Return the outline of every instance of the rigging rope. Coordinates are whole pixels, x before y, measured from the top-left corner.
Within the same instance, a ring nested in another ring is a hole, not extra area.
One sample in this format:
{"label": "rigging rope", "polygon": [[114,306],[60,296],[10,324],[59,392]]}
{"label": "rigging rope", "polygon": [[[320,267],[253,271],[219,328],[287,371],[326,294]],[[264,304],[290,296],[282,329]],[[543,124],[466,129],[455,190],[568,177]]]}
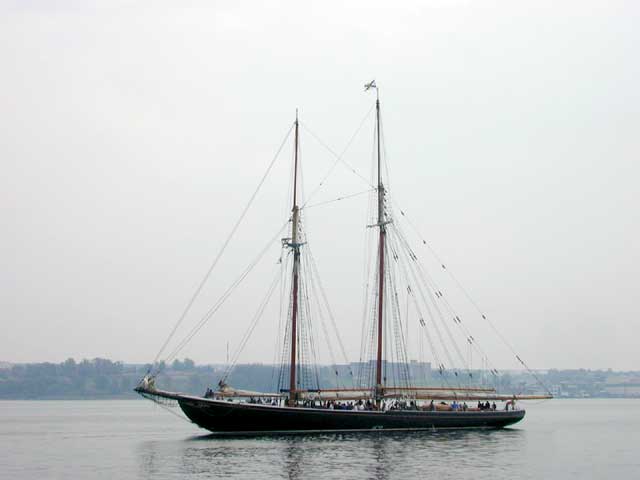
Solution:
{"label": "rigging rope", "polygon": [[430,244],[424,238],[402,209],[394,201],[400,212],[414,232],[431,253],[436,260],[447,273],[477,312],[488,324],[504,344],[508,348],[518,361],[526,370],[530,374],[535,378],[539,385],[545,389],[547,393],[551,394],[550,390],[539,377],[522,359],[511,344],[501,333],[493,323],[482,310],[479,305],[472,297],[467,290],[453,273],[452,271],[447,268],[445,264]]}
{"label": "rigging rope", "polygon": [[336,165],[341,162],[354,174],[367,184],[370,188],[376,188],[370,182],[353,167],[342,158],[363,126],[368,117],[373,109],[373,106],[367,113],[356,130],[347,144],[347,145],[339,155],[321,139],[305,124],[301,122],[300,123],[307,132],[336,159],[334,163],[317,186],[312,192],[302,206],[302,209],[324,184],[324,183],[333,171]]}
{"label": "rigging rope", "polygon": [[280,272],[277,268],[275,278],[270,285],[267,292],[253,318],[243,336],[232,358],[232,360],[224,372],[220,382],[225,384],[227,379],[232,372],[236,365],[240,355],[245,347],[251,335],[255,329],[265,310],[268,305],[274,291],[280,281]]}
{"label": "rigging rope", "polygon": [[335,199],[325,201],[306,206],[301,208],[308,209],[313,208],[336,202],[343,200],[348,199],[365,194],[365,193],[369,193],[377,189],[369,189],[365,190],[355,193],[335,198]]}
{"label": "rigging rope", "polygon": [[[301,317],[301,335],[303,347],[305,354],[300,363],[301,366],[306,363],[306,367],[305,371],[307,375],[305,384],[310,387],[312,384],[308,376],[313,373],[315,377],[315,388],[320,388],[318,365],[318,357],[316,351],[316,346],[315,337],[313,331],[313,326],[311,310],[312,306],[309,294],[309,283],[303,275],[301,281],[302,292],[304,301],[301,310],[303,313]],[[307,344],[310,351],[310,355],[306,350]],[[304,273],[305,268],[303,265],[302,272]]]}
{"label": "rigging rope", "polygon": [[339,330],[337,326],[333,312],[331,309],[326,292],[323,286],[315,260],[310,249],[308,249],[312,272],[314,280],[317,279],[317,285],[320,291],[324,305],[334,330],[340,351],[344,360],[347,365],[349,364],[345,348],[341,338],[339,335]]}
{"label": "rigging rope", "polygon": [[[461,332],[472,350],[475,349],[489,364],[488,357],[477,341],[463,323],[459,316],[455,311],[433,279],[424,268],[410,248],[409,243],[398,222],[395,222],[394,228],[398,236],[401,241],[411,253],[411,258],[415,261],[415,266],[419,274],[427,289],[432,290],[435,294],[435,299],[442,301],[449,314]],[[490,371],[493,376],[497,376],[498,372],[496,368],[492,365]],[[469,365],[466,369],[470,379],[473,376]],[[450,333],[449,331],[450,338],[454,341]],[[432,297],[432,301],[436,302]]]}
{"label": "rigging rope", "polygon": [[[417,257],[404,237],[397,223],[392,225],[392,229],[402,245],[404,246],[404,252],[409,258],[407,262],[411,271],[415,268],[414,278],[418,286],[421,279],[427,290],[429,298],[444,328],[447,335],[457,354],[462,366],[465,365],[464,357],[451,331],[445,318],[435,300],[440,297],[440,291],[436,288],[429,288],[429,283],[426,281],[425,274]],[[471,373],[468,367],[466,368],[468,376]],[[455,370],[455,364],[452,363],[452,366]],[[457,376],[458,372],[453,372]]]}
{"label": "rigging rope", "polygon": [[212,263],[181,314],[169,335],[156,355],[152,364],[147,373],[150,373],[153,368],[191,309],[195,301],[199,295],[214,269],[233,237],[254,201],[256,197],[282,150],[294,126],[293,123],[285,136],[272,160],[242,212]]}
{"label": "rigging rope", "polygon": [[181,420],[190,423],[194,423],[185,416],[177,413],[174,409],[178,402],[172,402],[174,405],[166,404],[165,403],[166,400],[156,396],[144,393],[139,393],[142,397],[153,402],[160,407],[164,409]]}
{"label": "rigging rope", "polygon": [[[423,331],[426,335],[443,381],[449,386],[445,376],[445,366],[439,358],[438,352],[429,333],[429,329],[421,310],[419,300],[420,298],[430,320],[439,340],[439,344],[449,364],[454,370],[454,374],[456,367],[452,357],[446,344],[430,305],[435,302],[428,288],[429,297],[425,296],[423,290],[419,288],[412,289],[411,284],[419,286],[420,282],[416,272],[414,263],[409,260],[413,259],[410,251],[398,250],[406,255],[409,259],[408,261],[403,254],[403,257],[398,256],[397,260],[401,260],[399,264],[408,286],[408,292],[411,298],[414,302],[414,305],[420,316],[420,325]],[[397,234],[397,229],[389,229],[390,233],[392,231]],[[444,320],[440,314],[440,319],[444,324]],[[415,290],[419,294],[419,298],[415,294]],[[390,236],[391,240],[395,241],[394,237]],[[461,386],[458,378],[458,386]]]}
{"label": "rigging rope", "polygon": [[182,341],[178,344],[167,358],[167,363],[177,355],[211,318],[246,277],[266,253],[276,239],[288,224],[289,219],[279,229],[274,236],[269,239],[265,246],[240,275],[218,299],[210,309],[192,329]]}
{"label": "rigging rope", "polygon": [[[280,281],[279,304],[278,321],[275,344],[276,346],[274,352],[271,373],[271,384],[275,389],[277,385],[274,382],[276,371],[276,367],[278,364],[278,355],[281,350],[281,342],[285,342],[282,336],[282,332],[284,305],[284,299],[287,283],[288,261],[290,257],[289,252],[285,250],[285,246],[282,244],[281,251],[281,256],[279,260],[281,280]],[[283,262],[282,254],[286,252],[286,255]]]}

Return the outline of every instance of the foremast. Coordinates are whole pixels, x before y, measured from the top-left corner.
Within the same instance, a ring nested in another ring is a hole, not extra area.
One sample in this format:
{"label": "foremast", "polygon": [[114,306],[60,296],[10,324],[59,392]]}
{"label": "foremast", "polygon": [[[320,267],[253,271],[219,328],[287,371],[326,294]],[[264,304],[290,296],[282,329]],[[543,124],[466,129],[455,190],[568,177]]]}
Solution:
{"label": "foremast", "polygon": [[293,250],[292,289],[291,335],[289,397],[288,402],[289,406],[294,406],[297,398],[296,388],[297,332],[298,300],[300,260],[300,249],[301,245],[298,234],[300,213],[297,201],[298,154],[299,150],[299,128],[298,113],[296,109],[295,131],[294,140],[294,165],[292,223],[291,241],[288,246]]}

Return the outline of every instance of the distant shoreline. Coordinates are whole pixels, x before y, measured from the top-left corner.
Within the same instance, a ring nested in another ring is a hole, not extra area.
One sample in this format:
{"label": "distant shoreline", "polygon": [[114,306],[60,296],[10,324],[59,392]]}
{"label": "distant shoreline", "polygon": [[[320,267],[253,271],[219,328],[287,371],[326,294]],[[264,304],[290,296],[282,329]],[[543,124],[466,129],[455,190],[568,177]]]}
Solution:
{"label": "distant shoreline", "polygon": [[[99,358],[77,361],[71,358],[61,363],[12,364],[0,361],[0,400],[122,400],[135,399],[136,395],[133,390],[148,371],[151,365],[130,364]],[[536,394],[549,392],[557,399],[575,399],[640,398],[640,372],[618,372],[610,370],[537,370],[535,376],[519,371],[499,371],[493,372],[478,370],[463,371],[465,386],[490,386],[499,391],[517,392],[521,394]],[[215,388],[227,367],[223,365],[197,365],[189,358],[159,367],[162,372],[158,379],[158,385],[167,390],[201,396],[209,388]],[[229,384],[237,388],[262,392],[278,392],[278,365],[256,364],[241,364],[236,366],[228,380]],[[430,362],[411,362],[408,367],[414,386],[435,386],[459,379],[457,370],[447,370],[444,374],[438,369],[432,369]],[[347,384],[354,381],[355,376],[359,370],[366,370],[368,364],[353,363],[348,365],[330,366],[322,365],[313,366],[319,385]]]}

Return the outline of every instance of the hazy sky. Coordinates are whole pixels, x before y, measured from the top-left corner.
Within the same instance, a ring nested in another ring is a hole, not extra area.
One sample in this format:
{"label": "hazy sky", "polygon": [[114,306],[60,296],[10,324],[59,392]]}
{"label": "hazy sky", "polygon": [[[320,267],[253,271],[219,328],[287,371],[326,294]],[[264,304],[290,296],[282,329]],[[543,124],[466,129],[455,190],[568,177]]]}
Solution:
{"label": "hazy sky", "polygon": [[[640,369],[640,310],[637,303],[640,265],[640,192],[639,3],[635,1],[513,1],[319,2],[103,1],[0,1],[0,361],[48,361],[100,356],[134,362],[150,362],[233,225],[300,108],[305,190],[310,193],[334,160],[308,133],[312,131],[340,152],[373,104],[374,96],[362,92],[363,83],[375,78],[381,88],[386,143],[393,197],[531,367]],[[365,196],[308,211],[309,239],[351,360],[357,360],[360,343]],[[291,149],[288,145],[189,320],[192,324],[286,220]],[[223,362],[226,342],[236,346],[267,287],[278,256],[277,244],[264,265],[183,353],[199,362]],[[277,325],[277,307],[262,320],[241,361],[272,361]],[[371,115],[344,159],[369,176],[373,126]],[[367,188],[341,165],[317,198],[318,202]],[[482,343],[497,366],[517,367],[511,354],[487,331]]]}

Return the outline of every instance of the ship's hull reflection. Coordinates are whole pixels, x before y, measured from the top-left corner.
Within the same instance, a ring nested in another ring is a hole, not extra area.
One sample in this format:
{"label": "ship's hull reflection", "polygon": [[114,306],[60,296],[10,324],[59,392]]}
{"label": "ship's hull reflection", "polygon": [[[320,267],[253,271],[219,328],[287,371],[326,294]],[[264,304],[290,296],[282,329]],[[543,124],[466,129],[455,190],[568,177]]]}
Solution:
{"label": "ship's hull reflection", "polygon": [[446,478],[462,471],[478,471],[518,460],[526,441],[526,431],[504,428],[503,430],[419,432],[352,434],[347,433],[325,434],[309,434],[300,436],[220,437],[213,435],[192,437],[183,441],[154,441],[143,443],[140,457],[143,476],[150,478],[180,472],[185,475],[203,475],[209,478],[287,478],[291,479],[314,478],[355,478],[388,479],[419,475],[424,478]]}

